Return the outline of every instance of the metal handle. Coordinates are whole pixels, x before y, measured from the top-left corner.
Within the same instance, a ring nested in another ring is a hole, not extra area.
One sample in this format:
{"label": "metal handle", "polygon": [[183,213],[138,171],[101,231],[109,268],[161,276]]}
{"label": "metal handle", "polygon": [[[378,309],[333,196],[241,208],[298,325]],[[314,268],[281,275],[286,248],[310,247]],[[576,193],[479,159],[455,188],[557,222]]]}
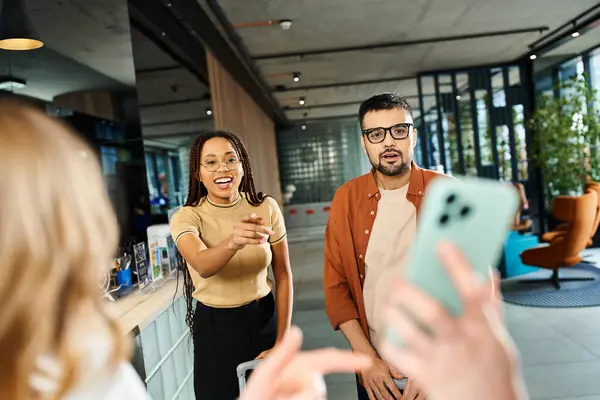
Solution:
{"label": "metal handle", "polygon": [[245,362],[237,366],[237,373],[239,385],[240,393],[242,392],[246,385],[246,375],[248,371],[253,370],[257,368],[261,361],[262,360],[255,360],[251,361]]}
{"label": "metal handle", "polygon": [[396,385],[400,390],[404,390],[408,381],[408,379],[407,378],[403,378],[399,380],[397,379],[393,379]]}

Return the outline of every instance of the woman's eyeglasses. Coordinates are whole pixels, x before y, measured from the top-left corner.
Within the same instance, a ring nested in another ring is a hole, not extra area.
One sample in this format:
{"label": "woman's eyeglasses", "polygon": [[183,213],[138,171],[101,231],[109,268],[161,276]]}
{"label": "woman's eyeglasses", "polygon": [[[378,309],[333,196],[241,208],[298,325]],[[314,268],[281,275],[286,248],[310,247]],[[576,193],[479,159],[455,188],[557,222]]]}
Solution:
{"label": "woman's eyeglasses", "polygon": [[215,160],[211,160],[200,163],[207,171],[212,172],[216,172],[222,164],[229,171],[237,169],[240,163],[240,161],[235,158],[230,158],[224,162],[220,162]]}

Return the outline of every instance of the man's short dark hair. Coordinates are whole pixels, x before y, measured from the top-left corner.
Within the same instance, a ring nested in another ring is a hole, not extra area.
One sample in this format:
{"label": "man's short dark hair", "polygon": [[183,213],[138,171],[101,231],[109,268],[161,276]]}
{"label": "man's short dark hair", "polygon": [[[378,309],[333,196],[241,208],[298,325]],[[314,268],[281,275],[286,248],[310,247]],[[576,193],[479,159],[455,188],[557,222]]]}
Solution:
{"label": "man's short dark hair", "polygon": [[359,109],[359,120],[362,128],[364,116],[369,112],[383,110],[401,109],[407,112],[413,119],[413,113],[412,108],[406,99],[394,93],[383,93],[371,97],[362,103]]}

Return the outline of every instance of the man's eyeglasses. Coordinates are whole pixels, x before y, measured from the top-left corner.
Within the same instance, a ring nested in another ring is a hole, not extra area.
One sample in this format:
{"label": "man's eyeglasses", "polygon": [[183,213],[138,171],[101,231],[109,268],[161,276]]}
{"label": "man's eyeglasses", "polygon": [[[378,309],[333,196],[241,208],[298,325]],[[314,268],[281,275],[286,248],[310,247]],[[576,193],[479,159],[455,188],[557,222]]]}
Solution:
{"label": "man's eyeglasses", "polygon": [[216,172],[222,164],[230,171],[237,169],[240,163],[240,161],[235,158],[230,158],[224,162],[220,162],[215,160],[210,160],[199,164],[202,166],[209,172]]}
{"label": "man's eyeglasses", "polygon": [[409,135],[411,131],[412,123],[402,123],[386,128],[380,127],[368,129],[363,131],[363,133],[372,144],[382,143],[385,139],[388,131],[389,131],[391,136],[396,140],[401,140],[406,139]]}

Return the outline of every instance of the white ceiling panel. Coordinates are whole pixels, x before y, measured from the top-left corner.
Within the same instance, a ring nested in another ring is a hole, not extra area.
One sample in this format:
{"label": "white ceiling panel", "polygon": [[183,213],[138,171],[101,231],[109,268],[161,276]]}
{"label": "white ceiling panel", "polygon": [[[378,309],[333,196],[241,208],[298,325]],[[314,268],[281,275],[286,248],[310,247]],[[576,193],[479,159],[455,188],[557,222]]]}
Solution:
{"label": "white ceiling panel", "polygon": [[[596,4],[598,0],[527,0],[418,0],[410,1],[382,0],[360,1],[338,0],[254,0],[250,1],[220,0],[220,4],[233,25],[253,23],[270,20],[291,19],[294,25],[288,30],[283,30],[277,25],[250,28],[241,27],[236,30],[253,57],[259,56],[380,44],[384,43],[439,39],[434,43],[428,43],[381,49],[264,59],[256,61],[270,86],[300,87],[341,82],[350,82],[392,77],[413,76],[426,71],[435,71],[510,62],[528,53],[529,44]],[[397,91],[403,95],[416,95],[416,83],[410,89],[400,84],[387,83],[378,85],[322,89],[275,93],[282,106],[296,105],[299,97],[306,97],[307,105],[354,102],[384,91]],[[499,35],[453,41],[442,40],[451,36],[468,35],[523,29],[534,30],[527,33]],[[310,114],[330,116],[335,112],[347,113],[348,107],[312,109]],[[301,72],[301,80],[297,83],[292,82],[293,72]],[[302,111],[290,111],[286,113],[295,118],[302,115]],[[545,33],[539,32],[538,27],[547,27]],[[590,39],[589,42],[600,42],[600,38]]]}

